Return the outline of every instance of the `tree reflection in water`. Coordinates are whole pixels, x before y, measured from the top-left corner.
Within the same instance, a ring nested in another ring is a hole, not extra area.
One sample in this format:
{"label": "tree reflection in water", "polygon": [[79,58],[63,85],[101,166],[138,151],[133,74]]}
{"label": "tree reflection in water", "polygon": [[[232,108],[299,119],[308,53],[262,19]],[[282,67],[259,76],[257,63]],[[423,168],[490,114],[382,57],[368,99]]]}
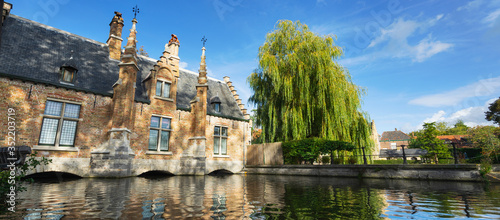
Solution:
{"label": "tree reflection in water", "polygon": [[480,183],[439,182],[371,179],[363,179],[293,176],[249,175],[233,175],[229,176],[177,176],[161,178],[82,179],[59,183],[35,183],[27,186],[28,190],[17,197],[16,214],[12,215],[0,214],[0,218],[27,219],[47,218],[52,219],[185,219],[240,219],[245,216],[254,219],[331,219],[340,218],[363,219],[398,218],[416,218],[421,219],[445,217],[458,218],[500,218],[500,185],[487,186]]}

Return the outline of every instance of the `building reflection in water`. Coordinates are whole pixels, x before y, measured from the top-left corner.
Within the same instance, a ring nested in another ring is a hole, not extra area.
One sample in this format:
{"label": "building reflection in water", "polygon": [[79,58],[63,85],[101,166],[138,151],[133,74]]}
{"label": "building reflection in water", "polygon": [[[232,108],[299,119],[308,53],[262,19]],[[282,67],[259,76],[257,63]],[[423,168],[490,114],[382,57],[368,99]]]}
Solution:
{"label": "building reflection in water", "polygon": [[90,218],[107,219],[233,219],[247,217],[255,219],[278,218],[290,218],[294,219],[309,218],[340,218],[348,216],[360,219],[375,219],[389,217],[429,218],[442,217],[482,217],[474,210],[479,210],[483,213],[499,216],[497,195],[500,194],[500,188],[494,188],[487,193],[476,183],[455,183],[441,182],[370,180],[292,176],[233,175],[229,176],[177,176],[153,179],[141,178],[103,179],[82,179],[59,183],[35,183],[28,186],[28,190],[19,195],[16,215],[20,218],[31,219],[49,218],[54,219],[86,219]]}

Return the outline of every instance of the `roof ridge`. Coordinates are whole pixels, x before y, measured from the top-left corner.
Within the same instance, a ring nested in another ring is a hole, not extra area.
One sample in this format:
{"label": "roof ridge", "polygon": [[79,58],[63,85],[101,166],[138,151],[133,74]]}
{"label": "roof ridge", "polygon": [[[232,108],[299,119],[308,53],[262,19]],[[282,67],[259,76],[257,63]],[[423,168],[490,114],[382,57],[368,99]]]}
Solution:
{"label": "roof ridge", "polygon": [[65,31],[51,26],[47,25],[22,17],[18,16],[14,14],[9,14],[9,18],[10,17],[29,23],[33,23],[32,24],[43,28],[49,30],[77,38],[102,46],[109,46],[105,43],[104,43],[88,38]]}
{"label": "roof ridge", "polygon": [[[195,75],[197,75],[199,74],[193,71],[178,67],[180,68],[178,69],[188,73]],[[217,79],[209,76],[207,76],[207,78],[215,81],[221,82],[226,84],[226,82],[222,80]]]}

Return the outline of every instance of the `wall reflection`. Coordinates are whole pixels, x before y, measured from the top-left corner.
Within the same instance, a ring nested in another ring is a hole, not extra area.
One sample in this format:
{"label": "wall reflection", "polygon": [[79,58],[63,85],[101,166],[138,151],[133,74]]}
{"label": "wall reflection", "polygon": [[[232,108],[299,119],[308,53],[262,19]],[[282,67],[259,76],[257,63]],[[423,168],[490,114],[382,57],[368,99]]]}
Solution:
{"label": "wall reflection", "polygon": [[339,178],[288,176],[250,175],[232,175],[230,176],[179,176],[151,179],[144,178],[102,179],[82,179],[59,183],[35,183],[28,186],[28,191],[19,194],[16,216],[20,218],[31,219],[49,218],[54,219],[120,218],[127,219],[232,219],[246,217],[251,219],[284,218],[300,219],[307,218],[320,218],[327,219],[336,218],[377,219],[391,217],[427,218],[446,217],[469,217],[476,218],[500,216],[500,186],[486,186],[476,183],[436,182],[382,180],[366,180]]}

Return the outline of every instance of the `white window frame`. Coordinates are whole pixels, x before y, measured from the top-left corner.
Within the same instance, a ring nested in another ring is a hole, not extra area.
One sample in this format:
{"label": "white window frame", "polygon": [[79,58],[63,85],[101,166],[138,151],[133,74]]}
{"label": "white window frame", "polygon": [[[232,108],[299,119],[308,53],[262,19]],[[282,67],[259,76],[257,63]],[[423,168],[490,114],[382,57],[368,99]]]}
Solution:
{"label": "white window frame", "polygon": [[[227,156],[228,154],[228,143],[229,129],[227,126],[223,126],[217,125],[215,127],[214,125],[214,130],[213,134],[214,142],[213,154],[216,156]],[[222,151],[222,139],[225,139],[226,141],[226,151],[224,154]],[[219,135],[216,135],[215,130],[216,127],[220,128],[219,129]],[[226,136],[223,136],[222,133],[223,128],[226,129]],[[215,142],[217,138],[219,141],[219,146],[216,146]],[[218,149],[218,153],[216,153],[216,148]]]}
{"label": "white window frame", "polygon": [[[151,120],[150,121],[149,131],[154,130],[158,130],[158,134],[156,146],[156,150],[151,150],[149,147],[150,146],[149,139],[150,134],[148,135],[148,151],[153,152],[170,152],[170,140],[172,132],[172,117],[159,115],[154,115],[154,113],[151,117],[152,120],[153,117],[157,117],[160,118],[159,125],[159,127],[151,127]],[[161,135],[162,131],[168,131],[169,133],[169,142],[167,142],[167,150],[161,150],[160,146],[161,142]],[[162,127],[162,123],[164,119],[169,119],[170,121],[170,128],[167,129],[163,128]]]}
{"label": "white window frame", "polygon": [[[79,118],[80,112],[81,114],[82,107],[81,103],[74,102],[61,100],[57,99],[51,99],[49,98],[46,100],[44,112],[42,115],[43,116],[42,120],[42,123],[38,140],[38,145],[41,146],[53,146],[57,148],[60,147],[75,147],[76,138],[77,134],[78,127],[78,123],[81,119]],[[58,120],[56,134],[54,141],[54,144],[40,143],[43,130],[44,122],[45,118],[50,119],[54,119]],[[61,145],[60,143],[63,124],[64,121],[74,121],[77,123],[75,129],[73,139],[73,145]],[[49,101],[51,102],[62,103],[61,110],[61,112],[59,116],[57,116],[45,114],[46,108]],[[78,117],[74,118],[64,116],[64,115],[67,103],[68,104],[78,105],[79,107]]]}
{"label": "white window frame", "polygon": [[[172,99],[171,96],[171,90],[172,82],[166,80],[158,79],[157,80],[155,87],[155,97],[163,99]],[[165,86],[165,84],[168,84],[169,86],[168,97],[166,97],[164,96],[165,90],[164,92]],[[161,83],[160,94],[161,95],[157,95],[158,91],[158,83]]]}
{"label": "white window frame", "polygon": [[397,149],[397,143],[393,142],[394,143],[390,143],[390,149]]}

